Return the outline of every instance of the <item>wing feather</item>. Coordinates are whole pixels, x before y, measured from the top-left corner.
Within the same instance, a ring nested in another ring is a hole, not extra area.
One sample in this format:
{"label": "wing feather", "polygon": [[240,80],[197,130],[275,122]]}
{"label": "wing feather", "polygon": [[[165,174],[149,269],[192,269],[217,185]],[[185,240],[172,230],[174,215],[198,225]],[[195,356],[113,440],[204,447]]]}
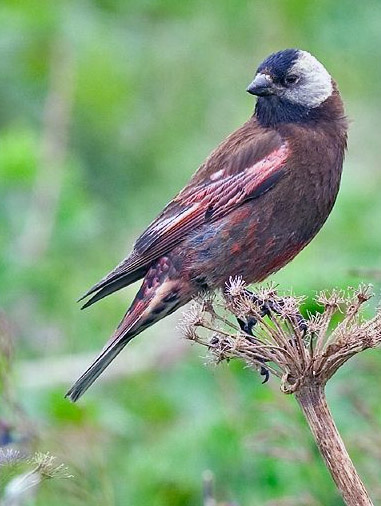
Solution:
{"label": "wing feather", "polygon": [[82,299],[95,292],[99,292],[83,306],[87,307],[98,300],[143,276],[147,271],[152,262],[169,251],[183,240],[189,232],[195,230],[206,223],[218,220],[248,200],[260,197],[264,193],[270,190],[286,172],[286,164],[289,154],[288,144],[284,142],[261,160],[242,170],[207,184],[186,188],[171,202],[138,239],[130,256],[120,264],[109,274],[87,292]]}

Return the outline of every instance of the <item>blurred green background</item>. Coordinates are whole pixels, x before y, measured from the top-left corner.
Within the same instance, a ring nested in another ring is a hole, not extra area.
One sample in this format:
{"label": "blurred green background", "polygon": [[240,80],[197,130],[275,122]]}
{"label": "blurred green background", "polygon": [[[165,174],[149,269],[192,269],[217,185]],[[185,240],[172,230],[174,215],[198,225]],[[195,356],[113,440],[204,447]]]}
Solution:
{"label": "blurred green background", "polygon": [[[379,303],[381,255],[381,141],[381,4],[380,0],[258,1],[221,0],[217,2],[166,0],[2,0],[0,4],[0,328],[3,363],[1,376],[0,429],[20,449],[49,451],[68,466],[74,479],[44,482],[27,505],[202,505],[202,473],[209,468],[215,475],[217,499],[237,505],[308,506],[342,504],[322,463],[294,400],[279,393],[276,379],[262,387],[259,376],[238,363],[216,367],[205,366],[205,351],[183,341],[175,327],[179,314],[156,325],[131,344],[77,406],[63,399],[63,394],[103,344],[123,314],[138,286],[129,287],[83,313],[74,301],[128,253],[136,237],[186,181],[215,145],[246,120],[253,108],[253,99],[244,91],[260,61],[271,52],[288,47],[301,47],[318,56],[339,83],[351,124],[348,151],[340,194],[333,212],[322,232],[296,259],[273,278],[284,289],[311,296],[319,289],[359,284],[360,280],[373,282]],[[380,352],[367,352],[348,363],[328,388],[334,417],[358,469],[374,498],[381,502],[381,459]]]}

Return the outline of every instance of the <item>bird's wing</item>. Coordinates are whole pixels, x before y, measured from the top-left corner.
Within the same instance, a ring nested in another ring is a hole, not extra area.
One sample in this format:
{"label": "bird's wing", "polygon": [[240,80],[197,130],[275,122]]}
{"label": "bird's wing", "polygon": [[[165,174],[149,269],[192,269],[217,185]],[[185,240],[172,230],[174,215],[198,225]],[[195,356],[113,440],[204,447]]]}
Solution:
{"label": "bird's wing", "polygon": [[247,200],[256,198],[272,188],[284,173],[283,169],[287,159],[288,151],[287,145],[283,144],[282,146],[260,161],[238,173],[212,182],[205,186],[197,187],[179,194],[160,217],[155,220],[139,238],[134,246],[140,257],[149,255],[150,259],[154,259],[168,251],[183,239],[190,230],[194,230],[205,223],[217,220]]}
{"label": "bird's wing", "polygon": [[207,184],[193,187],[186,187],[163,211],[137,240],[132,254],[107,276],[87,292],[84,297],[98,291],[83,307],[87,307],[98,300],[143,276],[152,261],[165,254],[184,239],[189,232],[194,230],[206,223],[216,221],[248,200],[257,198],[272,188],[285,173],[285,166],[289,153],[288,143],[284,142],[265,157],[237,173],[226,176],[216,173],[218,177]]}

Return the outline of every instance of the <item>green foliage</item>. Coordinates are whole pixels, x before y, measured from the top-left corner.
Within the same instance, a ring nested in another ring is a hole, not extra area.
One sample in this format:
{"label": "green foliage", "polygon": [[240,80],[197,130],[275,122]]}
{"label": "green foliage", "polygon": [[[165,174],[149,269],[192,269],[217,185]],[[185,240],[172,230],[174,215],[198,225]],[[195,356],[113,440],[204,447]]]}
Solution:
{"label": "green foliage", "polygon": [[[34,426],[38,442],[23,443],[24,427],[17,416],[1,411],[14,426],[17,443],[47,449],[68,464],[75,479],[65,482],[54,480],[41,486],[33,505],[79,504],[192,505],[201,504],[201,473],[208,468],[216,475],[218,498],[241,505],[264,504],[271,499],[307,496],[323,506],[340,504],[294,402],[278,393],[275,379],[267,386],[239,363],[214,369],[204,366],[198,349],[167,365],[108,382],[100,380],[77,407],[61,398],[69,384],[46,381],[45,387],[33,387],[22,373],[22,364],[43,358],[54,361],[69,353],[96,352],[118,322],[135,291],[135,285],[81,314],[74,300],[126,255],[137,235],[182,186],[212,148],[249,116],[254,102],[244,91],[262,57],[283,47],[301,47],[315,54],[325,63],[340,85],[352,124],[341,192],[330,219],[316,240],[273,279],[298,294],[311,294],[320,289],[359,283],[358,268],[379,269],[381,242],[379,227],[381,216],[379,155],[381,59],[381,4],[378,0],[310,1],[294,0],[244,1],[106,0],[86,1],[2,0],[0,7],[0,48],[2,59],[0,82],[0,320],[7,321],[6,332],[14,346],[14,392]],[[372,443],[374,420],[380,420],[378,379],[381,361],[378,353],[367,353],[347,365],[330,389],[334,415],[361,473],[378,495],[379,454]],[[146,350],[174,329],[173,319],[148,331],[134,344],[144,358]],[[49,121],[58,122],[62,157],[45,150],[50,131]],[[49,117],[56,101],[67,106],[68,123]],[[65,60],[65,77],[55,81],[55,73]],[[42,230],[29,229],[35,212]],[[369,412],[366,416],[359,407],[364,399]],[[309,301],[305,310],[317,310]],[[44,367],[34,374],[46,375]]]}

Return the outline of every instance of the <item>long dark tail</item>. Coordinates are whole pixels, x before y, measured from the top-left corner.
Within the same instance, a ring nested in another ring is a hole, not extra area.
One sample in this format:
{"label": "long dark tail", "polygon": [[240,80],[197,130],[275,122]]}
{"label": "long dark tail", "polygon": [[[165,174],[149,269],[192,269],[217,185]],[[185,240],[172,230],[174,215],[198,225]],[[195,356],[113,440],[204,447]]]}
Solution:
{"label": "long dark tail", "polygon": [[66,396],[75,403],[122,350],[129,341],[145,329],[171,313],[190,300],[190,295],[186,296],[182,291],[181,279],[170,279],[167,273],[163,273],[162,266],[159,261],[147,274],[141,287],[134,301],[116,330],[101,352],[90,366],[67,392]]}
{"label": "long dark tail", "polygon": [[128,324],[125,324],[125,320],[128,316],[128,312],[124,320],[123,320],[110,341],[86,371],[79,378],[65,395],[67,397],[74,402],[80,398],[84,393],[122,350],[130,340],[142,331],[144,327],[139,327],[134,331],[128,331]]}

